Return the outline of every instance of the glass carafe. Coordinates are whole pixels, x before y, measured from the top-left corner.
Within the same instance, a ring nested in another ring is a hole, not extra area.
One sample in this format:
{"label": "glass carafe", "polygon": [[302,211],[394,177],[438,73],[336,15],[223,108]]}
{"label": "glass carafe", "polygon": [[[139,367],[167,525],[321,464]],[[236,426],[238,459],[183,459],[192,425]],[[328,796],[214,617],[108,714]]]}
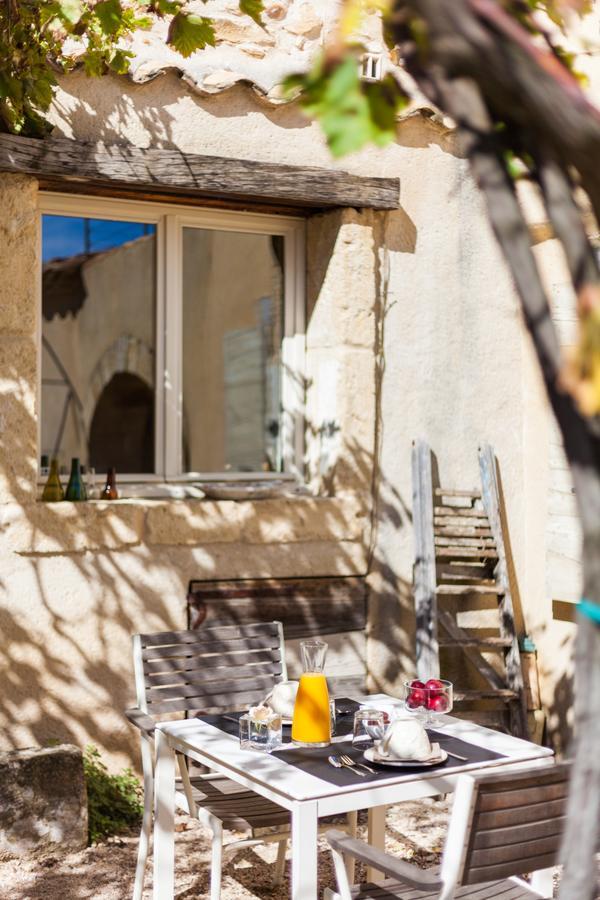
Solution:
{"label": "glass carafe", "polygon": [[306,747],[327,747],[331,742],[331,727],[329,697],[326,678],[323,672],[327,647],[325,642],[317,640],[307,640],[300,643],[303,668],[295,703],[292,727],[292,740],[294,744]]}

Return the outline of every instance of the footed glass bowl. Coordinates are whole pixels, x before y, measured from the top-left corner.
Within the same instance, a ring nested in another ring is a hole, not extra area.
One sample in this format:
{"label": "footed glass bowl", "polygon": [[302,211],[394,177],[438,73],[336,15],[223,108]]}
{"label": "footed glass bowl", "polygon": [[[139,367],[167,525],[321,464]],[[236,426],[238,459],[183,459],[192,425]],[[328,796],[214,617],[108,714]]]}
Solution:
{"label": "footed glass bowl", "polygon": [[417,679],[404,682],[404,697],[407,710],[424,714],[426,724],[434,725],[436,715],[451,713],[453,706],[453,683],[443,679],[432,679],[425,682]]}

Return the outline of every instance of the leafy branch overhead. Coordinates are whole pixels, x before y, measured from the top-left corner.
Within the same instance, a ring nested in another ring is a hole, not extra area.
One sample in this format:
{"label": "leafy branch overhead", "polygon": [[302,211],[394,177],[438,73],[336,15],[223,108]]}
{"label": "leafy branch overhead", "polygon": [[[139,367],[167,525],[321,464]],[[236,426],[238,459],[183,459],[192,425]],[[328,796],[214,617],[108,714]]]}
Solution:
{"label": "leafy branch overhead", "polygon": [[[49,127],[44,117],[51,103],[58,75],[69,71],[81,63],[89,76],[97,76],[112,72],[123,74],[128,71],[132,55],[127,48],[127,41],[136,31],[151,27],[154,17],[171,18],[166,42],[185,58],[216,41],[213,23],[209,17],[199,15],[182,0],[4,0],[0,5],[0,130],[27,136],[42,137]],[[240,12],[259,23],[263,7],[263,0],[239,0]]]}

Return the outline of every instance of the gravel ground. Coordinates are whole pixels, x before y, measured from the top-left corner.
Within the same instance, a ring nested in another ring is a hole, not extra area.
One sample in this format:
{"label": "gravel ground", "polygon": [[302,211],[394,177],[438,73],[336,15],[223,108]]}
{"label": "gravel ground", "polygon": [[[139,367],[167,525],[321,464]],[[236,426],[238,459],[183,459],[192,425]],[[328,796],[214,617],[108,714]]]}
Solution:
{"label": "gravel ground", "polygon": [[[131,897],[138,834],[115,839],[79,852],[65,855],[49,854],[41,857],[0,862],[0,900],[124,900]],[[423,867],[431,866],[438,861],[447,825],[448,803],[442,799],[397,805],[388,809],[386,849]],[[274,844],[240,852],[225,864],[222,896],[223,900],[289,900],[289,862],[284,884],[277,889],[272,888],[272,866],[276,852]],[[199,823],[182,816],[177,820],[176,853],[176,900],[197,900],[208,896],[208,833]],[[323,842],[319,843],[320,886],[334,885],[331,856]],[[152,871],[149,863],[144,899],[151,900]],[[366,817],[361,813],[359,820],[359,834],[366,835]],[[358,878],[364,877],[364,873],[358,870]],[[226,840],[236,836],[228,833]]]}

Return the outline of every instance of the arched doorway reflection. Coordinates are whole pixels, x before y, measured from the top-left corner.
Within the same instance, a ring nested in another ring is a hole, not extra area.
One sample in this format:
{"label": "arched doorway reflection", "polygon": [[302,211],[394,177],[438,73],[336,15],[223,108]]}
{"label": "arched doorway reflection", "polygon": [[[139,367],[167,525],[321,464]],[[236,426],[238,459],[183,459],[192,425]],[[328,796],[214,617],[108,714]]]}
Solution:
{"label": "arched doorway reflection", "polygon": [[154,391],[141,377],[129,372],[116,372],[104,387],[98,399],[90,427],[89,446],[89,464],[102,473],[110,466],[115,466],[117,473],[150,473],[154,471]]}

